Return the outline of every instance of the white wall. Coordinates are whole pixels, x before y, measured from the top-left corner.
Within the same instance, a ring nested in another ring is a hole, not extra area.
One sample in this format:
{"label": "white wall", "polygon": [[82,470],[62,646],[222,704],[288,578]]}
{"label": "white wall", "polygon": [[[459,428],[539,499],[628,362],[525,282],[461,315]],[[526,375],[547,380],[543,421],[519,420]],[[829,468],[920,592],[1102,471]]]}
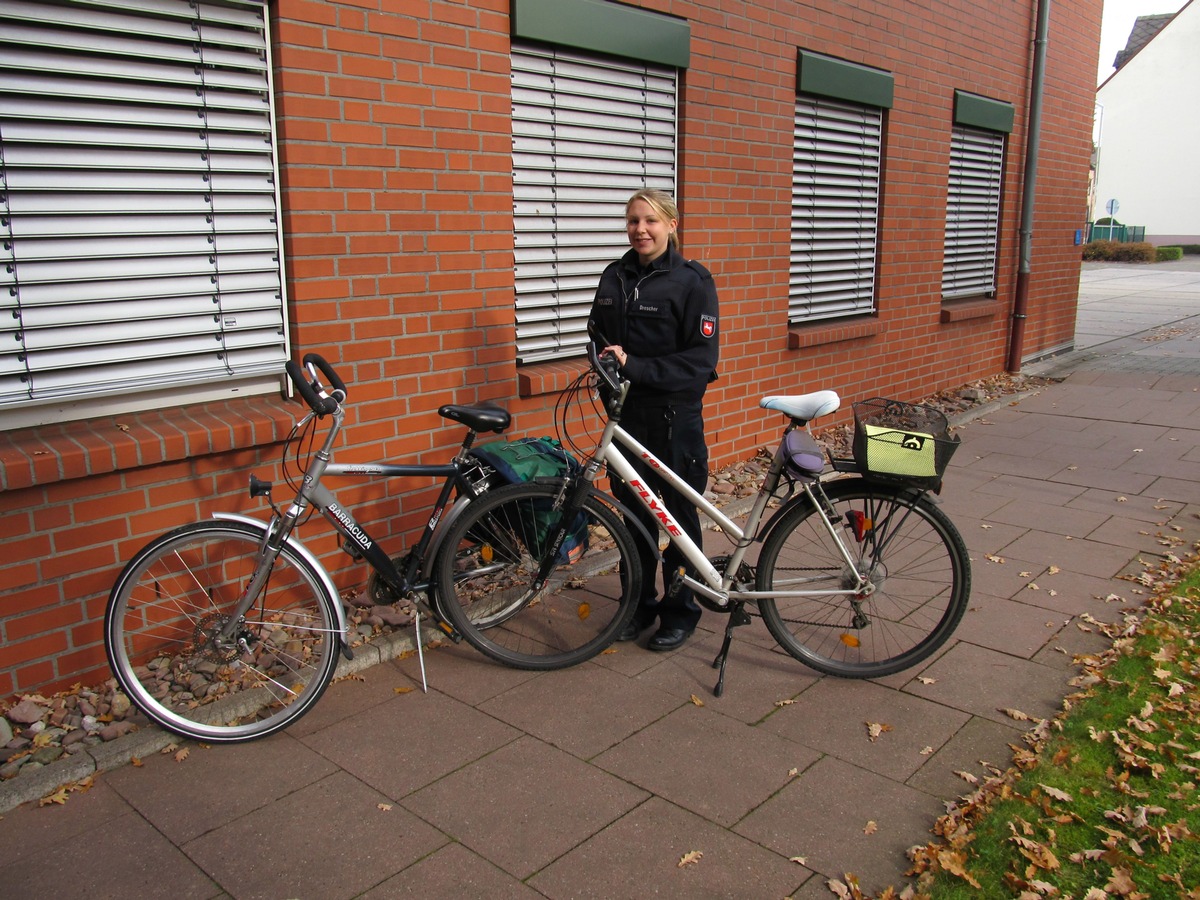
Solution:
{"label": "white wall", "polygon": [[1170,242],[1200,243],[1200,104],[1196,101],[1200,86],[1200,0],[1192,0],[1142,51],[1098,88],[1099,146],[1094,218],[1106,216],[1105,204],[1115,197],[1120,203],[1117,219],[1124,224],[1145,226],[1147,240],[1166,235]]}

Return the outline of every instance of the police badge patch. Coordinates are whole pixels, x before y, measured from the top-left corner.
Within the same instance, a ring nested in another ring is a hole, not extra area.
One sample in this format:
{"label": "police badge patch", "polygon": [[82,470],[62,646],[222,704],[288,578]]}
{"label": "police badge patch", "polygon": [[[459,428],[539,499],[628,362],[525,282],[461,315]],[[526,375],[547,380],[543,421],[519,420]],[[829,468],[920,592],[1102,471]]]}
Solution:
{"label": "police badge patch", "polygon": [[702,315],[701,320],[700,328],[702,336],[706,338],[711,338],[716,334],[717,326],[717,321],[715,316],[707,315]]}

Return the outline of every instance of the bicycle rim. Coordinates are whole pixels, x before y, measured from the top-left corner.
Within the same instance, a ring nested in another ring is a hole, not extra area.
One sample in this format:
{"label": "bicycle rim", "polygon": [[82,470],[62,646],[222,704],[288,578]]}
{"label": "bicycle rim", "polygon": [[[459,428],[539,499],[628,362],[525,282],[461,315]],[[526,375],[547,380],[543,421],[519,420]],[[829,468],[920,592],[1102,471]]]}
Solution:
{"label": "bicycle rim", "polygon": [[759,591],[846,589],[853,587],[856,571],[869,575],[875,591],[855,603],[848,597],[777,598],[759,603],[767,627],[786,652],[820,672],[844,677],[879,677],[900,671],[924,660],[948,639],[965,611],[970,592],[970,564],[965,545],[952,523],[927,497],[899,488],[854,479],[826,485],[834,526],[855,563],[851,569],[812,504],[798,504],[767,537],[757,570]]}
{"label": "bicycle rim", "polygon": [[633,537],[618,514],[593,495],[583,506],[583,518],[572,521],[572,534],[587,536],[567,552],[560,553],[544,586],[534,585],[536,575],[562,514],[551,509],[557,485],[520,484],[494,490],[474,502],[449,532],[438,560],[436,586],[439,605],[459,632],[482,653],[510,666],[531,669],[551,669],[574,665],[594,656],[612,643],[635,611],[641,575]]}
{"label": "bicycle rim", "polygon": [[111,592],[105,620],[106,649],[112,669],[133,702],[150,719],[174,733],[209,742],[237,742],[262,737],[283,728],[309,710],[323,692],[335,670],[340,639],[333,598],[328,598],[318,573],[307,560],[286,547],[277,559],[265,589],[228,638],[219,637],[259,560],[262,532],[247,525],[213,522],[184,526],[148,544],[125,568]]}

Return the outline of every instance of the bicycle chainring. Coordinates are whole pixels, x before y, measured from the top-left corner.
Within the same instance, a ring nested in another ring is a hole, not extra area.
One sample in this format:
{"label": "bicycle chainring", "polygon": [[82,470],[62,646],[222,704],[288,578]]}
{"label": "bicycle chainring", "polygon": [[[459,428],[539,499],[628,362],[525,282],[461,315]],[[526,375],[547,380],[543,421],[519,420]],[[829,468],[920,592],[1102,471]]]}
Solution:
{"label": "bicycle chainring", "polygon": [[[391,605],[406,599],[400,596],[396,592],[373,568],[368,577],[365,592],[375,605]],[[407,565],[411,551],[401,556],[392,557],[391,562],[398,572],[403,572]]]}
{"label": "bicycle chainring", "polygon": [[[739,567],[733,584],[748,588],[753,586],[755,575],[753,569],[744,561]],[[715,601],[696,592],[694,595],[697,602],[703,607],[711,611],[723,614],[729,614],[733,608],[733,603],[722,606]],[[711,565],[724,577],[731,558],[725,555],[710,558]]]}

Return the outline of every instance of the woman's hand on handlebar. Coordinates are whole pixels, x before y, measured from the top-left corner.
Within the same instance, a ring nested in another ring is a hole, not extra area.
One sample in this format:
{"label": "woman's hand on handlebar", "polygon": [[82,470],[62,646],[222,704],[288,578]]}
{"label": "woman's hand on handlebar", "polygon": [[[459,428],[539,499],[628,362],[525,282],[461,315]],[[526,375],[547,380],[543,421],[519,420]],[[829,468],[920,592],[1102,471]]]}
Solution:
{"label": "woman's hand on handlebar", "polygon": [[617,362],[619,366],[623,367],[628,359],[628,355],[620,345],[610,345],[603,348],[600,353],[601,357],[607,355],[611,355]]}

